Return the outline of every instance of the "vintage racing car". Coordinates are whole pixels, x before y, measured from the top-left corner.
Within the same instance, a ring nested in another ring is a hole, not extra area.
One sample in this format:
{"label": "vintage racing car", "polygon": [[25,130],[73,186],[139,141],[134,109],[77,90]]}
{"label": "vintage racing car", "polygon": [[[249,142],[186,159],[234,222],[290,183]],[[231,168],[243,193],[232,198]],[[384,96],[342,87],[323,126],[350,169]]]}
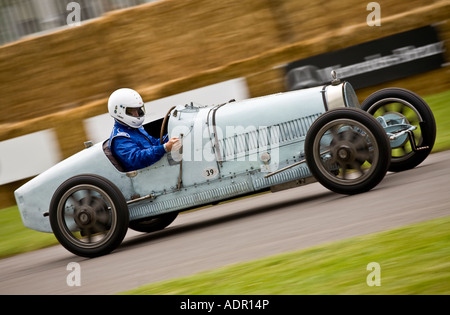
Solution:
{"label": "vintage racing car", "polygon": [[340,82],[333,73],[331,84],[216,105],[196,106],[192,103],[172,107],[164,118],[145,124],[145,130],[159,138],[168,132],[172,136],[179,136],[183,146],[177,151],[168,153],[154,165],[136,171],[124,172],[109,150],[108,141],[86,146],[84,150],[64,160],[31,180],[14,192],[24,225],[29,228],[44,232],[52,232],[63,246],[74,254],[86,257],[95,257],[109,253],[119,246],[129,228],[143,232],[153,232],[167,227],[177,216],[179,212],[243,195],[271,189],[275,191],[308,183],[315,179],[332,191],[344,194],[358,194],[374,188],[384,177],[387,171],[403,171],[417,166],[429,155],[435,141],[436,127],[432,112],[423,99],[408,90],[391,88],[380,90],[371,95],[360,105],[354,90],[348,82]]}

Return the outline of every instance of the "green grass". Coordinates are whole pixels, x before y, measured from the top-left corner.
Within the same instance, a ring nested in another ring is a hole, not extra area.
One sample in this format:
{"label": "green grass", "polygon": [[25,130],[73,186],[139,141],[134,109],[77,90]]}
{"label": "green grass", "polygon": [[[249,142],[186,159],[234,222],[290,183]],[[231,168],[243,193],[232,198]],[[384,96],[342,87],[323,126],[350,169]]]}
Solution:
{"label": "green grass", "polygon": [[[362,294],[394,294],[398,295],[425,294],[450,294],[450,216],[396,229],[318,246],[305,250],[278,255],[254,261],[229,266],[183,278],[146,285],[121,294],[158,295],[248,295],[254,295],[341,294],[349,295]],[[377,262],[380,267],[380,286],[369,286],[366,281],[373,269],[367,270],[367,265],[372,262]]]}
{"label": "green grass", "polygon": [[57,241],[53,234],[43,233],[26,228],[22,223],[19,211],[16,206],[7,208],[0,211],[0,258],[2,258],[42,248],[57,244]]}
{"label": "green grass", "polygon": [[437,135],[435,145],[433,148],[433,152],[437,152],[446,150],[450,149],[450,91],[443,92],[429,96],[423,98],[429,105],[434,115],[436,121],[437,129]]}

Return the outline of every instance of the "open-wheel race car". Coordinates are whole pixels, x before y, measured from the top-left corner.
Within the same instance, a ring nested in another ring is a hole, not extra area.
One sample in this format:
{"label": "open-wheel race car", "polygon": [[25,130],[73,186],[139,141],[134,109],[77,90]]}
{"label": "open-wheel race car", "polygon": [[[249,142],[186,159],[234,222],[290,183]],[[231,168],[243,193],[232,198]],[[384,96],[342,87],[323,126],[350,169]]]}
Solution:
{"label": "open-wheel race car", "polygon": [[354,89],[348,82],[341,82],[334,76],[332,82],[326,85],[216,105],[196,106],[192,103],[172,107],[164,118],[144,124],[145,131],[161,139],[167,133],[180,138],[182,145],[179,150],[170,152],[157,162],[145,168],[126,173],[109,150],[108,140],[89,146],[34,178],[15,191],[16,200],[25,227],[44,232],[53,232],[60,243],[68,250],[77,255],[91,257],[107,254],[119,246],[129,228],[142,232],[151,232],[163,229],[174,221],[179,212],[243,195],[271,189],[275,191],[305,184],[314,179],[332,191],[343,194],[356,194],[371,190],[383,179],[387,171],[401,171],[413,168],[422,162],[432,150],[436,134],[436,126],[432,112],[424,100],[412,92],[398,88],[387,88],[373,93],[360,105]]}

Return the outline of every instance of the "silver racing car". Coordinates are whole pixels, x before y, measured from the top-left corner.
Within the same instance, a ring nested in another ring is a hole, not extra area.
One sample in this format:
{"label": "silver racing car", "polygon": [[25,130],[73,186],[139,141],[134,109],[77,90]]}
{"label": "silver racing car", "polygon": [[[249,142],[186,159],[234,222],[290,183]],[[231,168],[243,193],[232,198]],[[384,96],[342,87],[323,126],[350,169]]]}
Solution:
{"label": "silver racing car", "polygon": [[332,191],[343,194],[355,194],[365,192],[375,187],[384,177],[387,171],[401,171],[413,168],[422,162],[432,150],[436,134],[436,126],[432,112],[424,100],[412,92],[398,88],[387,88],[373,93],[360,105],[354,90],[348,82],[341,82],[334,76],[331,83],[316,87],[216,105],[198,106],[191,103],[175,106],[161,119],[147,123],[144,127],[150,134],[160,138],[167,133],[180,138],[182,145],[179,150],[170,152],[153,165],[136,171],[125,172],[109,150],[108,141],[86,146],[84,150],[64,160],[31,180],[14,192],[25,227],[44,232],[52,232],[63,246],[74,254],[86,257],[95,257],[109,253],[120,245],[128,228],[143,232],[153,232],[167,227],[177,216],[179,212],[239,196],[266,190],[276,191],[308,183],[314,179]]}

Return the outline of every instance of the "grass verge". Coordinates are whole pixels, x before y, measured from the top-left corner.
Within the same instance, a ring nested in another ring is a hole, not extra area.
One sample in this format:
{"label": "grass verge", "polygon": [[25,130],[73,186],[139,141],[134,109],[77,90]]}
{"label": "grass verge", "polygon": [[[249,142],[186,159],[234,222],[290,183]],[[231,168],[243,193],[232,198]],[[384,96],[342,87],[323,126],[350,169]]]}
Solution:
{"label": "grass verge", "polygon": [[[229,266],[183,278],[147,285],[120,294],[151,295],[274,295],[340,294],[351,295],[370,294],[391,295],[431,294],[446,295],[450,293],[450,216],[374,234],[362,236],[318,246],[309,249],[274,256],[254,261]],[[369,286],[367,280],[374,280],[374,269],[366,267],[373,261],[379,264],[380,286]]]}
{"label": "grass verge", "polygon": [[434,115],[436,121],[437,129],[437,133],[436,140],[435,144],[433,148],[433,152],[437,152],[446,150],[450,149],[450,90],[425,97],[423,98],[429,105]]}
{"label": "grass verge", "polygon": [[38,232],[24,227],[18,210],[16,206],[4,209],[0,211],[0,258],[4,258],[10,256],[38,249],[50,246],[58,243],[53,234]]}

